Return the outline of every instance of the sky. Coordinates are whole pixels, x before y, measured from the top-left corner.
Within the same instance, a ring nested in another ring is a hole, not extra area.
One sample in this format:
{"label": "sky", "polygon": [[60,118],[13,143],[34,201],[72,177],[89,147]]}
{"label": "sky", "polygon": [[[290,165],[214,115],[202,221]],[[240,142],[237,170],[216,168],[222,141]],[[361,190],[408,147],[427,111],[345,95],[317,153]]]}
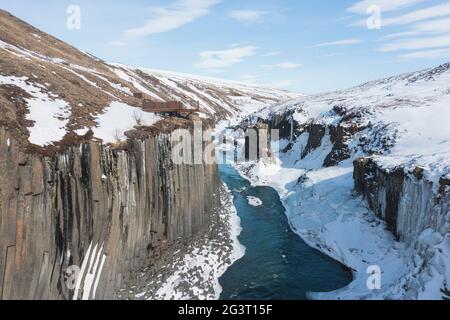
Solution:
{"label": "sky", "polygon": [[0,0],[0,8],[8,11],[38,28],[104,60],[126,64],[131,66],[173,71],[258,84],[306,93],[313,93],[344,89],[367,81],[435,66],[450,61],[450,1],[436,0],[196,0],[136,0],[122,1],[100,0]]}

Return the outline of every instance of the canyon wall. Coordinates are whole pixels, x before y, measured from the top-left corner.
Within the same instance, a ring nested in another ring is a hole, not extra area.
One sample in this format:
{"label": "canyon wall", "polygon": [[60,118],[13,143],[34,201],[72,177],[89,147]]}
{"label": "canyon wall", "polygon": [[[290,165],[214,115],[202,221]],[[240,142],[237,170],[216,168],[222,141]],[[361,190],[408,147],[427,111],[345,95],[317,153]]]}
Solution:
{"label": "canyon wall", "polygon": [[447,223],[450,218],[450,181],[441,178],[438,185],[427,179],[423,168],[417,167],[408,172],[405,168],[400,167],[393,169],[384,168],[371,158],[361,158],[354,161],[354,169],[355,190],[364,196],[372,210],[381,218],[387,222],[388,227],[398,239],[403,241],[410,245],[416,241],[425,230],[431,229],[445,237],[449,232]]}
{"label": "canyon wall", "polygon": [[23,152],[19,145],[4,129],[0,129],[0,299],[107,299],[115,297],[118,289],[125,284],[131,273],[154,264],[166,249],[179,243],[187,243],[192,237],[208,228],[210,209],[220,198],[211,190],[216,190],[219,182],[216,164],[184,165],[174,165],[171,160],[170,134],[152,134],[144,139],[128,139],[126,145],[119,149],[92,141],[69,148],[61,154],[49,157],[34,153]]}
{"label": "canyon wall", "polygon": [[[425,230],[430,229],[444,236],[449,232],[448,228],[450,221],[450,179],[443,177],[437,183],[429,180],[423,168],[417,167],[410,170],[400,167],[388,169],[382,167],[371,157],[365,157],[354,160],[354,173],[355,191],[365,198],[369,206],[376,214],[380,218],[386,221],[387,226],[397,239],[403,241],[409,245],[413,245]],[[392,146],[392,141],[383,136],[384,127],[378,127],[360,122],[361,115],[356,113],[347,113],[336,107],[334,113],[343,118],[330,124],[310,122],[300,124],[292,118],[292,111],[275,114],[267,120],[258,120],[269,123],[269,129],[280,129],[280,137],[291,142],[284,151],[289,151],[293,141],[303,134],[308,135],[302,152],[298,156],[300,160],[322,145],[324,139],[327,133],[332,144],[332,150],[326,157],[322,165],[326,167],[338,165],[341,161],[353,159],[355,153],[372,154],[381,153]],[[371,133],[358,139],[358,134],[363,131]],[[354,149],[349,148],[350,144],[354,145]]]}

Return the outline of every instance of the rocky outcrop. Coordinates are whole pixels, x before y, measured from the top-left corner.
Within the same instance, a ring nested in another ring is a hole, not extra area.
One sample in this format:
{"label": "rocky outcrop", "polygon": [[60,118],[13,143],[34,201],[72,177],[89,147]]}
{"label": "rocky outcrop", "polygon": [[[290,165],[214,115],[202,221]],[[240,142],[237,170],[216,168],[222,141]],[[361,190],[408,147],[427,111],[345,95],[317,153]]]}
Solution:
{"label": "rocky outcrop", "polygon": [[359,159],[354,162],[354,172],[355,188],[356,192],[363,194],[367,201],[370,208],[381,218],[385,220],[390,231],[398,238],[400,236],[397,230],[398,210],[405,176],[401,168],[392,171],[392,172],[381,170],[371,158],[366,159]]}
{"label": "rocky outcrop", "polygon": [[312,151],[318,148],[321,144],[326,132],[326,126],[319,124],[311,124],[307,127],[306,132],[309,133],[307,145],[306,146],[302,153],[301,158],[303,158]]}
{"label": "rocky outcrop", "polygon": [[0,128],[0,235],[0,299],[55,299],[92,298],[99,299],[114,298],[117,291],[132,272],[154,264],[165,250],[179,243],[185,243],[208,227],[210,218],[209,211],[218,200],[218,194],[210,191],[216,189],[219,182],[216,164],[186,165],[174,165],[171,161],[170,134],[153,134],[144,139],[129,139],[126,145],[118,149],[93,141],[67,148],[65,152],[51,157],[24,152],[4,128]]}
{"label": "rocky outcrop", "polygon": [[[336,106],[330,114],[339,120],[328,124],[320,122],[309,121],[301,123],[294,119],[295,112],[301,112],[301,110],[287,110],[283,112],[271,114],[267,120],[261,119],[257,119],[255,126],[248,122],[241,124],[244,128],[248,127],[257,127],[262,124],[268,124],[270,133],[271,130],[278,130],[278,135],[280,139],[288,140],[289,142],[283,152],[289,151],[292,147],[296,139],[303,134],[308,134],[306,145],[299,156],[302,159],[322,145],[324,139],[328,134],[332,145],[331,151],[324,160],[323,166],[327,167],[336,166],[341,162],[350,158],[353,150],[349,147],[349,143],[355,135],[368,128],[370,126],[361,121],[362,114],[357,112],[351,112]],[[368,143],[373,143],[373,141],[361,141],[361,147]]]}
{"label": "rocky outcrop", "polygon": [[403,280],[402,288],[405,292],[404,299],[420,299],[423,292],[431,292],[436,299],[448,299],[448,286],[450,279],[448,253],[448,244],[450,240],[450,185],[444,176],[438,182],[429,180],[425,169],[420,167],[410,168],[404,166],[391,168],[383,167],[372,158],[361,158],[354,162],[354,172],[355,190],[366,199],[370,207],[381,219],[385,220],[390,231],[410,249],[411,259],[407,262],[409,273],[413,276],[406,276]]}
{"label": "rocky outcrop", "polygon": [[423,168],[417,167],[409,171],[401,167],[393,169],[382,168],[373,158],[361,158],[354,161],[354,172],[355,190],[364,196],[372,210],[381,218],[386,221],[389,228],[398,238],[408,244],[413,244],[425,230],[431,229],[445,237],[448,233],[447,215],[450,211],[450,187],[445,184],[445,179],[441,177],[439,187],[425,177]]}
{"label": "rocky outcrop", "polygon": [[285,139],[291,141],[301,132],[302,126],[298,122],[293,119],[293,111],[288,111],[284,113],[275,114],[270,118],[269,123],[269,127],[273,129],[278,129],[278,134],[280,139]]}

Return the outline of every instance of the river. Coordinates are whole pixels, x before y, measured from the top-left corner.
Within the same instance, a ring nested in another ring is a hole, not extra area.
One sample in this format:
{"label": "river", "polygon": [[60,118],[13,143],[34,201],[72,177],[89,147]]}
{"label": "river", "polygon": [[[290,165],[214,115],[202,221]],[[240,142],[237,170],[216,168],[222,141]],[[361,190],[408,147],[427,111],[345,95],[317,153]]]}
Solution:
{"label": "river", "polygon": [[[278,194],[272,187],[252,187],[248,181],[242,178],[234,168],[228,165],[220,165],[220,174],[222,179],[233,193],[235,206],[241,220],[242,232],[238,240],[246,247],[246,253],[244,257],[233,264],[220,279],[220,283],[223,288],[221,299],[226,300],[242,299],[247,300],[293,299],[298,300],[306,299],[306,292],[324,292],[336,290],[347,285],[352,279],[351,275],[344,266],[307,245],[302,239],[291,230],[282,204]],[[262,206],[249,205],[248,196],[262,200]]]}

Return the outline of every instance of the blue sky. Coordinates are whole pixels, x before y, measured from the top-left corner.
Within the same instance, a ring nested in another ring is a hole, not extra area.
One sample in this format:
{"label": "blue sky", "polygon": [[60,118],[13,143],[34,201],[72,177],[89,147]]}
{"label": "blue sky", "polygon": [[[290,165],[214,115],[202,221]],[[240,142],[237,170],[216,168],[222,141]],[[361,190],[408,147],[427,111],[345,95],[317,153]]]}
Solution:
{"label": "blue sky", "polygon": [[[134,66],[168,70],[261,84],[309,93],[341,89],[374,79],[433,66],[450,61],[450,1],[432,0],[248,0],[138,0],[122,1],[100,0],[15,0],[0,0],[0,7],[41,29],[77,47],[108,61],[118,62]],[[69,5],[76,5],[80,10],[80,29],[68,29],[67,22],[74,12],[66,13]]]}

